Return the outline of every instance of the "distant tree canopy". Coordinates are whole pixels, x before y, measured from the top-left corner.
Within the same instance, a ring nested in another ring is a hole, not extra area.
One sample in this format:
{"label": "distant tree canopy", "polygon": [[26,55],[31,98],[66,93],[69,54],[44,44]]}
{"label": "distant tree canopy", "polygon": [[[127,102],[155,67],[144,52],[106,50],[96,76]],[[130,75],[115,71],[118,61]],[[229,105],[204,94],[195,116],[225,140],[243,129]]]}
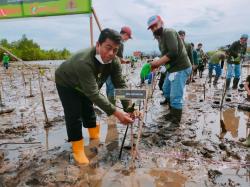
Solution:
{"label": "distant tree canopy", "polygon": [[55,50],[53,49],[49,50],[45,50],[41,49],[39,45],[32,40],[27,38],[26,35],[23,35],[21,39],[10,43],[5,39],[0,40],[0,45],[2,46],[18,57],[25,61],[42,60],[57,60],[66,59],[71,55],[70,51],[65,48],[62,50]]}

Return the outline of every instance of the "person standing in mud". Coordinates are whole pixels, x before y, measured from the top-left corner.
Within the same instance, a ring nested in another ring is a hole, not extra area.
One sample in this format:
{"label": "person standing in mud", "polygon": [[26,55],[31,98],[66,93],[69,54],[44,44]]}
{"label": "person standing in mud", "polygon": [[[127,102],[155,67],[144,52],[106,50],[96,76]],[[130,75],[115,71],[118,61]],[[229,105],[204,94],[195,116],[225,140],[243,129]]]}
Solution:
{"label": "person standing in mud", "polygon": [[229,48],[226,53],[228,55],[227,60],[227,65],[226,84],[226,89],[228,90],[230,86],[231,80],[234,74],[233,85],[232,89],[237,89],[240,78],[241,72],[241,64],[240,64],[242,59],[246,53],[247,49],[247,45],[248,35],[246,34],[242,34],[240,38],[240,40],[233,42],[233,43]]}
{"label": "person standing in mud", "polygon": [[[194,64],[193,53],[193,49],[191,43],[189,43],[185,42],[185,38],[186,34],[185,31],[181,30],[177,33],[181,36],[180,37],[184,43],[189,59],[192,65]],[[187,84],[189,84],[190,81],[191,83],[192,77],[192,72],[190,76],[191,77],[187,80]]]}
{"label": "person standing in mud", "polygon": [[166,65],[167,73],[164,83],[163,88],[164,96],[168,102],[170,107],[170,112],[164,116],[165,119],[168,123],[168,129],[174,129],[178,128],[181,120],[182,115],[183,99],[184,88],[187,80],[192,71],[191,64],[186,51],[184,44],[181,39],[178,33],[174,29],[163,28],[163,21],[161,17],[156,15],[149,18],[147,23],[148,27],[152,32],[154,36],[157,40],[159,44],[159,48],[162,55],[160,59],[151,62],[151,68],[153,69],[157,68],[162,65]]}
{"label": "person standing in mud", "polygon": [[[132,31],[129,26],[125,26],[121,28],[120,34],[122,38],[122,40],[121,44],[117,53],[117,55],[120,59],[121,63],[124,64],[128,63],[123,57],[124,46],[124,42],[125,42],[130,39],[132,39]],[[109,76],[106,82],[106,93],[108,98],[110,102],[115,105],[116,101],[115,100],[114,90],[114,86],[111,79],[111,76]]]}
{"label": "person standing in mud", "polygon": [[3,66],[6,70],[8,70],[9,64],[10,59],[7,53],[4,53],[3,56],[2,60]]}
{"label": "person standing in mud", "polygon": [[196,51],[193,43],[191,43],[193,55],[193,59],[192,72],[193,76],[192,74],[192,82],[195,82],[194,77],[197,75],[198,65],[199,64],[197,51]]}
{"label": "person standing in mud", "polygon": [[[129,114],[119,110],[100,93],[100,89],[110,75],[115,88],[126,88],[126,85],[121,73],[122,71],[119,59],[116,55],[122,40],[120,34],[116,31],[108,28],[101,31],[100,35],[95,47],[81,51],[77,53],[61,64],[55,73],[55,78],[57,90],[64,109],[68,139],[68,141],[72,143],[73,156],[76,161],[81,164],[87,164],[89,161],[85,154],[84,147],[84,143],[82,133],[82,126],[88,129],[90,139],[99,139],[100,135],[100,125],[96,123],[96,117],[93,106],[93,103],[102,109],[109,115],[113,115],[119,119],[121,123],[126,124],[133,122]],[[122,103],[125,111],[129,108],[129,102],[124,100]]]}
{"label": "person standing in mud", "polygon": [[212,77],[213,71],[214,69],[216,73],[213,83],[213,85],[217,85],[218,80],[221,75],[221,71],[222,73],[220,62],[224,61],[226,56],[225,53],[226,52],[220,51],[216,51],[211,57],[209,61],[209,72],[208,77],[209,75],[209,79],[208,83],[211,83],[212,81]]}
{"label": "person standing in mud", "polygon": [[198,62],[198,66],[197,68],[199,73],[199,77],[202,78],[203,72],[205,68],[206,62],[205,64],[206,60],[205,54],[202,48],[203,44],[202,46],[202,43],[199,43],[196,50],[197,52]]}

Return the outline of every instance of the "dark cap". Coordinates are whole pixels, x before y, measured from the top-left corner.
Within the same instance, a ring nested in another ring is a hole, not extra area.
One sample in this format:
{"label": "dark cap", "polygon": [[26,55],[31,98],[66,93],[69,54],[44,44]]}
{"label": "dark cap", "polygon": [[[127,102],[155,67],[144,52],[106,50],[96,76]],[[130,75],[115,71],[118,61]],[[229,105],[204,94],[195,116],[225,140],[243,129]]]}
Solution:
{"label": "dark cap", "polygon": [[181,35],[185,35],[185,31],[183,30],[181,30],[177,32],[179,33],[177,34]]}

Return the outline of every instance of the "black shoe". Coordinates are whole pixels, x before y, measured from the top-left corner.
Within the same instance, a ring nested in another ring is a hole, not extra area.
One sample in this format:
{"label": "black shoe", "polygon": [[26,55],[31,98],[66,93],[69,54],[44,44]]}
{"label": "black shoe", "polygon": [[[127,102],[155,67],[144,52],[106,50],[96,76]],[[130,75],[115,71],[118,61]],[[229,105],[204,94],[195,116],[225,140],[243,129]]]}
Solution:
{"label": "black shoe", "polygon": [[236,89],[238,88],[238,83],[240,79],[238,78],[234,78],[233,81],[233,87],[231,88]]}
{"label": "black shoe", "polygon": [[162,101],[161,100],[160,105],[166,105],[170,102],[165,98],[166,99]]}
{"label": "black shoe", "polygon": [[165,120],[176,124],[179,124],[181,120],[182,113],[182,109],[178,109],[172,108],[170,109],[170,113],[169,113],[165,116]]}
{"label": "black shoe", "polygon": [[174,117],[171,115],[171,112],[169,113],[165,115],[164,114],[164,119],[167,121],[172,121],[170,120]]}

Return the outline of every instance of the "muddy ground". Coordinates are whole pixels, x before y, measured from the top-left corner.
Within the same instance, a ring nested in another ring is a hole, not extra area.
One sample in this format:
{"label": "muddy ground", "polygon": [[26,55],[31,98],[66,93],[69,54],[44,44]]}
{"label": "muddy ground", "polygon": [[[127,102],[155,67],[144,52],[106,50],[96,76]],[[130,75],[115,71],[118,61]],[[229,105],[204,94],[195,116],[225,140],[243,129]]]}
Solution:
{"label": "muddy ground", "polygon": [[[250,150],[242,144],[249,132],[249,112],[236,109],[239,104],[250,105],[245,99],[246,92],[232,90],[226,94],[226,100],[223,105],[222,119],[225,125],[223,132],[221,127],[219,108],[225,79],[220,79],[217,87],[206,83],[207,69],[204,73],[203,78],[197,78],[195,82],[186,86],[184,113],[181,124],[181,128],[176,131],[167,131],[164,127],[165,123],[161,116],[168,112],[168,107],[160,106],[159,102],[163,99],[161,92],[156,85],[152,97],[148,99],[147,106],[142,102],[136,101],[136,107],[145,113],[142,121],[136,120],[133,126],[133,131],[129,128],[121,159],[118,158],[121,144],[126,127],[96,108],[98,119],[101,125],[101,136],[100,141],[89,141],[87,130],[83,129],[87,156],[90,160],[90,164],[86,166],[76,164],[72,158],[71,147],[67,140],[63,110],[56,91],[54,80],[54,72],[58,62],[35,62],[43,66],[39,74],[38,65],[12,64],[8,72],[0,69],[0,86],[2,102],[4,106],[0,107],[0,186],[57,186],[116,187],[161,187],[165,186],[178,187],[184,186],[188,187],[203,186],[250,186]],[[135,68],[131,68],[127,65],[123,65],[123,69],[128,81],[132,88],[137,88],[141,63],[138,62]],[[138,124],[144,123],[135,161],[131,157],[131,145],[136,144],[138,136]],[[46,120],[42,106],[41,93],[39,86],[39,79],[45,102],[45,107],[48,119]],[[246,65],[243,69],[243,79],[249,74],[250,67]],[[152,92],[152,87],[147,85],[146,89]],[[105,93],[105,87],[102,91]]]}

